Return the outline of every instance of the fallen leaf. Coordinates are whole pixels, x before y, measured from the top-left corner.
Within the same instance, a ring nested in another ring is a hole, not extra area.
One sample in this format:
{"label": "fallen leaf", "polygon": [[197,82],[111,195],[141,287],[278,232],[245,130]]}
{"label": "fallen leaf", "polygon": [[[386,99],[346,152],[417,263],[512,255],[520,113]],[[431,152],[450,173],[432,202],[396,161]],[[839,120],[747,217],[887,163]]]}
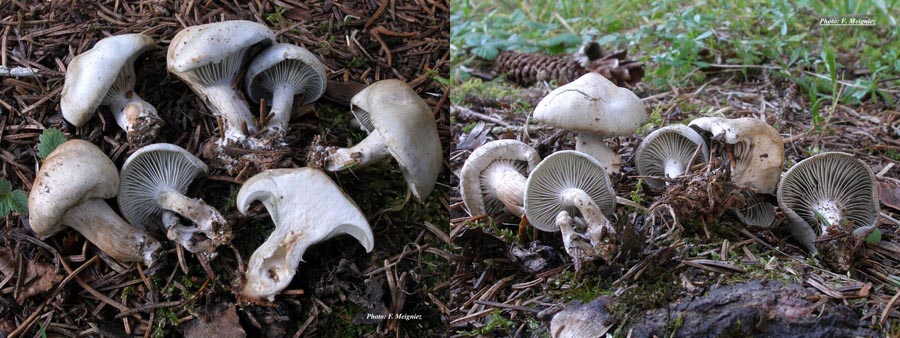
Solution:
{"label": "fallen leaf", "polygon": [[885,180],[880,182],[879,187],[879,195],[881,203],[892,208],[900,210],[900,184],[893,180]]}
{"label": "fallen leaf", "polygon": [[207,312],[197,318],[185,323],[183,326],[184,337],[189,338],[203,338],[208,337],[231,338],[242,338],[246,337],[246,333],[239,323],[239,319],[234,304],[225,302],[210,306]]}
{"label": "fallen leaf", "polygon": [[54,265],[33,260],[29,260],[26,264],[25,274],[26,276],[23,283],[21,285],[23,289],[19,291],[16,301],[21,304],[27,299],[35,295],[51,290],[56,284],[62,280],[62,275],[57,273]]}
{"label": "fallen leaf", "polygon": [[349,105],[352,98],[354,96],[366,87],[363,83],[352,81],[339,82],[341,81],[328,80],[325,92],[323,96],[326,99],[338,104],[345,105]]}

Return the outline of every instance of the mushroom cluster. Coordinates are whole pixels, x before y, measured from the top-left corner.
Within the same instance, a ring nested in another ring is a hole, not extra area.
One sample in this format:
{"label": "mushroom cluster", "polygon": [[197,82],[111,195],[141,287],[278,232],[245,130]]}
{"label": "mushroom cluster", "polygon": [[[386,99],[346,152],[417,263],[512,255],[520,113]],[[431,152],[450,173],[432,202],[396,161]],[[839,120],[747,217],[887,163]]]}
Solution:
{"label": "mushroom cluster", "polygon": [[[109,257],[121,261],[154,265],[165,243],[156,239],[165,236],[181,250],[196,254],[203,264],[216,256],[217,247],[229,244],[233,237],[230,219],[197,196],[204,196],[202,187],[193,186],[195,180],[210,173],[210,167],[190,151],[170,143],[156,143],[163,120],[154,108],[133,91],[137,80],[133,65],[139,55],[155,47],[152,38],[142,34],[112,36],[98,42],[92,49],[74,58],[68,66],[61,103],[63,117],[77,127],[84,125],[100,105],[109,106],[120,127],[125,130],[133,151],[119,169],[96,144],[76,139],[60,145],[44,160],[29,196],[31,229],[43,240],[67,227],[75,229]],[[430,196],[444,161],[433,110],[407,83],[399,80],[383,80],[373,83],[354,96],[349,108],[369,137],[351,148],[328,147],[320,149],[322,162],[308,163],[314,167],[263,170],[249,178],[239,190],[235,204],[241,214],[252,214],[250,207],[254,201],[261,201],[276,227],[265,242],[251,255],[239,294],[245,298],[270,300],[289,285],[304,254],[311,245],[346,233],[356,239],[368,253],[374,248],[374,236],[365,214],[334,182],[322,168],[335,172],[391,158],[395,159],[411,193],[419,201]],[[238,20],[187,27],[176,34],[167,50],[167,69],[192,89],[218,120],[222,137],[210,140],[206,146],[220,149],[214,154],[226,156],[222,149],[238,147],[249,153],[283,146],[295,106],[312,104],[324,94],[328,70],[315,54],[299,46],[276,42],[275,33],[263,24]],[[266,112],[256,121],[244,95]],[[116,198],[120,215],[103,200]]]}

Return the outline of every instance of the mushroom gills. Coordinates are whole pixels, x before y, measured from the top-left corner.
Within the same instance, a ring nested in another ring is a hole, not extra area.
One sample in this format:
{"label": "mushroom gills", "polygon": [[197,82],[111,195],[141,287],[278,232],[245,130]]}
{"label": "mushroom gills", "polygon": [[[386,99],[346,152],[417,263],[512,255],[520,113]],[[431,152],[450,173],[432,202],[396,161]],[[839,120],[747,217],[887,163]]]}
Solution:
{"label": "mushroom gills", "polygon": [[232,83],[239,73],[247,51],[244,50],[233,54],[216,63],[212,63],[198,68],[191,72],[184,72],[180,76],[191,79],[188,83],[192,85],[194,91],[204,100],[215,115],[222,117],[224,125],[225,142],[234,141],[242,144],[251,141],[247,139],[247,133],[255,133],[255,126],[251,112],[238,91],[232,87]]}
{"label": "mushroom gills", "polygon": [[[303,92],[295,95],[295,89],[303,86],[306,82],[318,79],[316,72],[313,68],[298,60],[284,60],[261,74],[260,84],[272,93],[272,107],[270,113],[273,117],[267,122],[267,127],[274,132],[281,133],[285,133],[290,119],[294,101],[299,97],[299,102],[303,102],[308,97],[312,97],[316,95],[313,88],[309,87]],[[302,71],[297,71],[297,69],[302,69]]]}

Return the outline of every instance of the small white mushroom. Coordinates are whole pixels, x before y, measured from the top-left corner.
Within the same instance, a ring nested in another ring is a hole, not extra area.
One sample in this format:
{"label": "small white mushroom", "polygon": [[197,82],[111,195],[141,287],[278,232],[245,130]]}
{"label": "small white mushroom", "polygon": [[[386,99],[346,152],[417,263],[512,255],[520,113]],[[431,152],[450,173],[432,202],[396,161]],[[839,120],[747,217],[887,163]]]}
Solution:
{"label": "small white mushroom", "polygon": [[[682,125],[671,125],[656,130],[645,137],[635,153],[635,162],[638,173],[643,176],[663,176],[669,178],[673,178],[683,175],[688,166],[695,155],[704,162],[708,162],[709,154],[708,146],[702,136],[689,127]],[[646,183],[653,189],[660,189],[666,186],[666,182],[656,179],[644,179]]]}
{"label": "small white mushroom", "polygon": [[314,102],[324,93],[326,86],[326,80],[325,66],[319,61],[315,55],[304,48],[289,44],[282,43],[271,46],[259,54],[251,63],[245,77],[246,89],[251,101],[257,102],[263,99],[272,107],[267,125],[268,130],[280,135],[286,132],[296,95],[302,105]]}
{"label": "small white mushroom", "polygon": [[148,266],[153,264],[160,250],[160,244],[143,229],[130,225],[115,213],[104,200],[115,196],[119,186],[119,176],[114,164],[101,150],[91,143],[80,140],[70,140],[58,146],[46,159],[38,172],[29,197],[29,223],[38,238],[45,239],[61,231],[66,227],[70,227],[82,234],[85,238],[114,259],[127,262],[142,262]]}
{"label": "small white mushroom", "polygon": [[576,80],[552,91],[538,103],[534,111],[535,120],[555,127],[576,132],[576,150],[586,153],[600,161],[607,172],[618,172],[621,165],[621,158],[606,145],[603,139],[608,137],[632,135],[647,119],[647,113],[640,99],[630,90],[617,86],[602,75],[595,73],[588,73]]}
{"label": "small white mushroom", "polygon": [[253,148],[258,147],[256,143],[244,144],[250,142],[244,129],[251,133],[255,131],[255,126],[251,112],[240,91],[235,88],[234,84],[239,82],[238,76],[242,67],[247,64],[255,51],[275,43],[275,34],[265,26],[255,22],[239,20],[234,20],[188,27],[177,33],[172,40],[167,52],[167,69],[191,87],[194,92],[206,102],[212,113],[223,119],[225,136],[224,143],[233,142]]}
{"label": "small white mushroom", "polygon": [[296,268],[308,246],[344,234],[352,235],[369,253],[373,249],[374,237],[366,218],[353,201],[339,189],[324,172],[309,168],[267,170],[250,178],[240,189],[236,202],[240,213],[245,214],[253,201],[261,201],[275,224],[275,229],[265,242],[250,256],[241,296],[253,299],[273,299],[276,294],[288,286],[296,272]]}
{"label": "small white mushroom", "polygon": [[731,209],[732,213],[745,225],[761,227],[769,227],[775,220],[775,206],[770,203],[763,200],[759,194],[746,193],[747,202],[746,207],[738,209]]}
{"label": "small white mushroom", "polygon": [[854,235],[866,234],[877,226],[879,217],[879,202],[877,184],[874,174],[867,165],[850,154],[838,152],[829,152],[815,155],[803,160],[792,167],[785,173],[779,185],[777,195],[779,207],[784,213],[793,236],[812,253],[817,251],[814,243],[817,237],[828,234],[831,227],[850,225],[854,230]]}
{"label": "small white mushroom", "polygon": [[[133,153],[125,162],[120,173],[121,181],[117,199],[121,212],[131,224],[145,227],[160,220],[167,231],[167,237],[193,253],[213,253],[217,246],[229,243],[231,239],[231,229],[219,212],[201,200],[184,196],[192,182],[198,176],[207,173],[208,168],[201,160],[177,145],[161,143],[146,146]],[[179,221],[179,215],[189,220],[197,227],[181,225]]]}
{"label": "small white mushroom", "polygon": [[443,162],[443,152],[437,130],[435,118],[428,106],[405,82],[398,80],[381,80],[367,87],[353,97],[351,101],[352,111],[364,130],[369,133],[367,138],[351,148],[334,148],[327,150],[328,154],[324,161],[324,166],[329,172],[364,166],[392,156],[398,163],[401,171],[413,195],[420,201],[425,199],[433,189]]}
{"label": "small white mushroom", "polygon": [[[566,251],[572,256],[578,270],[582,260],[587,261],[599,256],[607,262],[611,260],[617,247],[614,236],[617,232],[605,215],[614,211],[616,204],[616,198],[607,174],[599,161],[588,155],[580,152],[568,150],[554,153],[543,160],[531,173],[526,183],[525,198],[525,213],[530,223],[539,230],[552,232],[561,230]],[[576,228],[585,228],[585,234],[576,233]]]}
{"label": "small white mushroom", "polygon": [[466,161],[461,171],[460,178],[460,192],[470,215],[495,214],[505,209],[519,217],[524,214],[524,193],[527,175],[540,163],[540,157],[534,149],[524,143],[514,140],[497,140],[485,144],[473,151]]}
{"label": "small white mushroom", "polygon": [[129,142],[140,145],[155,138],[159,130],[161,121],[155,108],[139,96],[134,90],[136,79],[133,62],[144,52],[155,47],[153,40],[149,36],[141,34],[125,34],[108,37],[97,42],[93,48],[73,58],[67,68],[63,89],[61,93],[60,108],[64,118],[77,127],[81,127],[92,117],[99,106],[109,106],[117,123],[127,134]]}
{"label": "small white mushroom", "polygon": [[711,134],[713,139],[720,139],[726,144],[732,146],[725,154],[734,158],[724,158],[730,164],[732,181],[739,185],[752,188],[758,193],[770,194],[775,192],[783,166],[784,154],[784,146],[778,131],[763,121],[752,118],[729,119],[716,117],[695,118],[689,125]]}

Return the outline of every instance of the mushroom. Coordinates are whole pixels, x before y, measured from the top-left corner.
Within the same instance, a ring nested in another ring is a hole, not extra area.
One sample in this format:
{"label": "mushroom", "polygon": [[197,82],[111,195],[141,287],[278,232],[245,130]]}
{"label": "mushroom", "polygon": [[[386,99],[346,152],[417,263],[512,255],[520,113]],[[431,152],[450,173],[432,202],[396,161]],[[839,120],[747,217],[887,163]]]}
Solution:
{"label": "mushroom", "polygon": [[640,99],[630,90],[617,86],[602,75],[595,73],[587,73],[578,79],[552,91],[538,103],[534,111],[534,120],[556,127],[576,132],[576,150],[586,153],[600,161],[606,172],[618,172],[622,159],[606,145],[602,138],[631,135],[647,120],[647,113]]}
{"label": "mushroom", "polygon": [[775,221],[775,207],[770,203],[765,201],[759,194],[748,193],[744,195],[747,199],[746,207],[738,209],[731,209],[732,213],[745,225],[761,227],[768,227]]}
{"label": "mushroom", "polygon": [[[239,90],[232,85],[239,82],[238,76],[242,68],[256,51],[275,42],[275,34],[263,25],[252,21],[234,20],[188,27],[177,33],[172,40],[167,53],[167,69],[191,87],[194,92],[204,100],[213,113],[223,119],[225,137],[221,144],[232,142],[243,144],[250,142],[245,131],[252,133],[255,129],[253,117]],[[249,143],[250,149],[258,146],[254,143]]]}
{"label": "mushroom", "polygon": [[522,142],[515,140],[497,140],[485,144],[473,151],[466,161],[461,171],[460,178],[460,191],[464,202],[471,215],[494,214],[505,209],[520,218],[524,213],[524,193],[527,175],[540,163],[540,157],[534,149]]}
{"label": "mushroom", "polygon": [[778,187],[777,198],[779,206],[784,213],[793,236],[812,253],[818,252],[815,245],[817,237],[829,234],[833,228],[849,226],[854,229],[853,234],[860,237],[870,232],[877,226],[879,218],[879,197],[874,174],[867,165],[850,154],[839,152],[828,152],[815,155],[801,161],[789,169],[784,175]]}
{"label": "mushroom", "polygon": [[45,160],[37,174],[28,199],[29,209],[29,223],[36,236],[43,240],[61,231],[66,227],[70,227],[82,234],[85,238],[114,259],[127,262],[142,262],[148,266],[153,264],[160,249],[160,244],[143,229],[130,225],[115,213],[104,200],[115,196],[119,186],[119,177],[115,165],[97,146],[82,140],[70,140],[58,146]]}
{"label": "mushroom", "polygon": [[[708,146],[702,136],[689,127],[682,125],[671,125],[656,130],[645,137],[635,153],[635,161],[637,172],[643,176],[664,176],[668,178],[674,178],[683,175],[695,156],[699,147],[699,154],[704,162],[708,162],[709,154]],[[646,183],[653,189],[660,189],[666,186],[666,182],[656,179],[644,179]]]}
{"label": "mushroom", "polygon": [[141,54],[155,46],[151,37],[141,34],[125,34],[109,37],[98,41],[93,48],[73,58],[67,68],[63,89],[61,94],[60,107],[64,118],[77,127],[83,126],[93,115],[100,105],[109,106],[118,125],[126,131],[129,142],[139,145],[155,138],[159,130],[161,120],[153,106],[141,98],[134,90],[136,79],[134,68],[134,62]]}
{"label": "mushroom", "polygon": [[281,135],[286,131],[291,115],[294,100],[296,95],[303,105],[314,102],[324,93],[326,86],[326,76],[325,67],[315,56],[305,48],[284,43],[271,46],[259,54],[250,64],[245,79],[247,92],[251,100],[257,102],[263,99],[272,107],[267,127],[272,132]]}
{"label": "mushroom", "polygon": [[423,200],[430,194],[440,172],[443,161],[442,149],[438,135],[434,116],[426,103],[405,82],[398,80],[383,80],[372,84],[355,95],[351,101],[352,112],[363,128],[368,134],[367,138],[351,148],[329,148],[324,163],[325,170],[332,171],[361,167],[392,156],[397,160],[401,171],[414,196],[419,200]]}
{"label": "mushroom", "polygon": [[[128,157],[121,170],[121,182],[117,199],[121,212],[131,224],[144,226],[160,219],[167,232],[167,237],[193,253],[214,253],[216,246],[228,244],[231,239],[231,230],[226,221],[218,211],[201,200],[190,198],[184,195],[192,181],[199,175],[207,173],[208,168],[202,161],[178,145],[159,143],[143,147]],[[189,219],[196,227],[186,226],[179,223],[179,216]]]}
{"label": "mushroom", "polygon": [[566,305],[563,309],[552,317],[550,325],[551,338],[570,338],[605,337],[610,330],[616,323],[616,318],[611,314],[609,309],[616,303],[612,298],[605,296],[601,296],[590,302],[584,303],[579,300],[575,300]]}
{"label": "mushroom", "polygon": [[348,196],[344,194],[324,172],[309,168],[267,170],[250,178],[240,189],[236,203],[240,213],[245,214],[253,201],[261,201],[269,213],[275,225],[275,229],[265,242],[254,252],[250,258],[241,295],[253,299],[265,298],[272,300],[277,293],[287,287],[294,275],[298,264],[309,246],[343,234],[352,235],[369,253],[373,249],[374,237],[365,216]]}
{"label": "mushroom", "polygon": [[725,161],[730,164],[732,181],[738,185],[752,188],[758,193],[770,194],[774,192],[778,183],[783,164],[784,154],[784,148],[782,140],[777,130],[760,120],[752,118],[744,118],[730,119],[715,117],[705,117],[694,119],[689,125],[695,128],[711,134],[713,139],[722,141],[727,145]]}
{"label": "mushroom", "polygon": [[[533,226],[542,231],[561,231],[566,251],[574,258],[576,269],[580,269],[580,263],[599,256],[607,262],[611,260],[617,247],[613,236],[617,233],[605,215],[615,210],[616,198],[607,174],[599,161],[588,155],[577,151],[566,150],[554,153],[543,160],[531,173],[526,184],[524,205],[526,217]],[[575,232],[577,227],[586,229],[586,235]]]}

